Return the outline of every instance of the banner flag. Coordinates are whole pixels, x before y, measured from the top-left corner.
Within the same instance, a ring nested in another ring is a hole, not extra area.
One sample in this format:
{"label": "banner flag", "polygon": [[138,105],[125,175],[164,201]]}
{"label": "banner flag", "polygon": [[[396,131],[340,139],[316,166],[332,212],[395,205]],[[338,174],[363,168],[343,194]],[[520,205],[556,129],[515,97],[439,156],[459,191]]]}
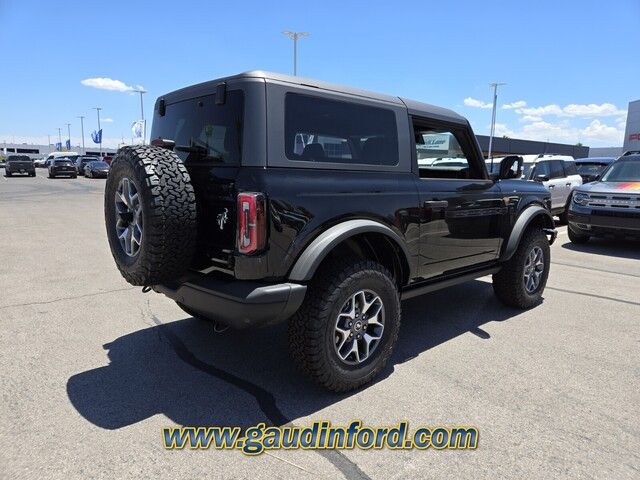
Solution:
{"label": "banner flag", "polygon": [[66,148],[69,152],[71,149],[71,142],[69,138],[65,143],[66,143]]}
{"label": "banner flag", "polygon": [[133,122],[131,127],[133,135],[136,138],[140,138],[143,136],[144,126],[144,120],[139,120],[134,122]]}
{"label": "banner flag", "polygon": [[55,146],[56,151],[61,151],[62,147],[62,143],[61,142],[57,142],[56,141]]}
{"label": "banner flag", "polygon": [[101,143],[102,139],[102,129],[101,129],[96,132],[97,131],[95,131],[91,133],[91,137],[94,143],[99,144]]}

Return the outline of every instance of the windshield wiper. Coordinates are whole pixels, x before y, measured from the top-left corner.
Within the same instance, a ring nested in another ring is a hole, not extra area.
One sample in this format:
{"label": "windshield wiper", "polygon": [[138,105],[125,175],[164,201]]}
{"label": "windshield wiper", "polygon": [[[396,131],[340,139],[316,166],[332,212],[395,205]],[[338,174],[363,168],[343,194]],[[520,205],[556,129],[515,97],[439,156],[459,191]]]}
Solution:
{"label": "windshield wiper", "polygon": [[173,149],[177,151],[193,154],[199,159],[223,162],[224,160],[223,155],[209,155],[207,148],[201,146],[195,145],[176,145]]}

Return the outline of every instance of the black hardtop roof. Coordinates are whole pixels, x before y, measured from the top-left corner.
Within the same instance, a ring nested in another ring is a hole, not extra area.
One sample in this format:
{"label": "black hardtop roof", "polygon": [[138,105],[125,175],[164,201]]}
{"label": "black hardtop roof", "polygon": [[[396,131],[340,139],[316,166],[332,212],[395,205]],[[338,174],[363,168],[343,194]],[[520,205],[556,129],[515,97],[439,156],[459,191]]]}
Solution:
{"label": "black hardtop roof", "polygon": [[309,86],[330,92],[335,92],[378,101],[406,107],[413,114],[421,114],[428,117],[460,124],[466,124],[467,120],[453,111],[448,109],[408,99],[368,91],[347,86],[338,85],[318,80],[258,70],[253,70],[196,84],[168,93],[159,98],[164,98],[166,102],[170,103],[203,95],[214,93],[217,85],[222,82],[238,80],[260,79],[266,81],[274,81],[288,83],[294,85]]}

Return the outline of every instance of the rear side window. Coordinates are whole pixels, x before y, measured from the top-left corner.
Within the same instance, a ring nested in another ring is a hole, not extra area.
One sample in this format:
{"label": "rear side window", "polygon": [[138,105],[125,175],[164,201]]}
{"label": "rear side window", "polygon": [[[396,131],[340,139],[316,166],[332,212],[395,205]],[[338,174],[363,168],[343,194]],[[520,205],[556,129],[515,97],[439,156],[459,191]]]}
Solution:
{"label": "rear side window", "polygon": [[565,174],[562,160],[552,160],[548,163],[550,163],[550,177],[551,179],[556,178],[560,178],[565,177]]}
{"label": "rear side window", "polygon": [[564,169],[567,176],[572,175],[578,175],[578,171],[575,162],[569,161],[565,161],[564,164]]}
{"label": "rear side window", "polygon": [[175,142],[175,153],[187,164],[213,163],[227,165],[240,165],[244,100],[243,92],[239,90],[232,90],[227,92],[224,104],[216,105],[215,100],[215,95],[211,95],[177,102],[166,105],[165,115],[161,116],[155,111],[151,136],[152,140],[157,139],[171,140]]}
{"label": "rear side window", "polygon": [[387,109],[297,94],[287,94],[285,101],[285,152],[288,159],[296,161],[327,162],[356,164],[393,166],[398,164],[398,137],[395,113]]}
{"label": "rear side window", "polygon": [[531,179],[533,179],[540,175],[544,175],[549,178],[551,178],[550,162],[546,161],[536,163],[534,168],[531,173]]}

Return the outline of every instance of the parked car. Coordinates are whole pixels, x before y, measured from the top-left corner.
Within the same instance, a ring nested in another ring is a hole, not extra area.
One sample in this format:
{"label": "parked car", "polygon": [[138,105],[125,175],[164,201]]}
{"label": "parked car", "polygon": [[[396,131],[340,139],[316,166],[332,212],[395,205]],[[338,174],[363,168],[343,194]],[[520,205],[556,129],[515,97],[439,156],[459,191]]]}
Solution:
{"label": "parked car", "polygon": [[106,155],[102,157],[102,161],[110,165],[111,164],[113,159],[113,155]]}
{"label": "parked car", "polygon": [[522,178],[541,183],[551,192],[551,210],[553,215],[558,215],[561,223],[567,224],[567,217],[568,201],[571,193],[574,189],[582,184],[582,177],[579,175],[575,161],[573,157],[549,154],[543,154],[533,157],[527,155],[523,156],[524,160],[523,173]]}
{"label": "parked car", "polygon": [[584,184],[597,180],[604,169],[611,163],[615,161],[615,157],[591,157],[585,158],[576,159],[576,165],[578,172],[582,178]]}
{"label": "parked car", "polygon": [[45,168],[46,164],[47,157],[42,157],[35,160],[34,161],[34,166],[37,168]]}
{"label": "parked car", "polygon": [[575,243],[585,243],[593,236],[608,236],[640,238],[640,155],[629,154],[621,157],[607,167],[598,180],[579,187],[574,191],[570,204],[568,218],[568,231],[569,239]]}
{"label": "parked car", "polygon": [[6,159],[3,157],[1,157],[0,160],[0,168],[3,168],[4,170],[6,163]]}
{"label": "parked car", "polygon": [[77,172],[80,176],[85,174],[85,167],[88,163],[101,160],[99,159],[101,158],[94,156],[78,156],[75,160],[76,170],[77,168]]}
{"label": "parked car", "polygon": [[85,164],[83,173],[85,177],[92,178],[106,178],[108,174],[110,166],[106,162],[98,161],[93,161]]}
{"label": "parked car", "polygon": [[64,157],[58,157],[49,161],[51,162],[48,167],[48,178],[55,178],[59,176],[68,176],[72,178],[77,178],[77,171],[74,163],[71,159]]}
{"label": "parked car", "polygon": [[[116,155],[105,185],[104,213],[110,247],[117,267],[128,282],[155,290],[175,300],[188,314],[244,329],[288,321],[292,359],[319,384],[334,391],[348,391],[373,380],[389,360],[400,329],[400,300],[491,274],[496,295],[507,305],[524,309],[539,304],[550,269],[550,243],[556,238],[549,191],[541,184],[513,179],[513,157],[503,162],[497,178],[490,178],[469,121],[452,111],[414,101],[278,74],[250,72],[171,92],[156,100],[152,131],[153,145],[122,147]],[[417,152],[437,158],[455,158],[435,166],[418,164]]]}
{"label": "parked car", "polygon": [[6,158],[5,167],[5,176],[9,177],[15,174],[25,174],[34,178],[36,174],[34,164],[30,157],[26,155],[10,155]]}
{"label": "parked car", "polygon": [[45,164],[45,168],[49,168],[53,162],[57,158],[66,158],[74,162],[79,155],[77,152],[71,152],[73,151],[67,152],[56,151],[51,153],[46,157]]}

